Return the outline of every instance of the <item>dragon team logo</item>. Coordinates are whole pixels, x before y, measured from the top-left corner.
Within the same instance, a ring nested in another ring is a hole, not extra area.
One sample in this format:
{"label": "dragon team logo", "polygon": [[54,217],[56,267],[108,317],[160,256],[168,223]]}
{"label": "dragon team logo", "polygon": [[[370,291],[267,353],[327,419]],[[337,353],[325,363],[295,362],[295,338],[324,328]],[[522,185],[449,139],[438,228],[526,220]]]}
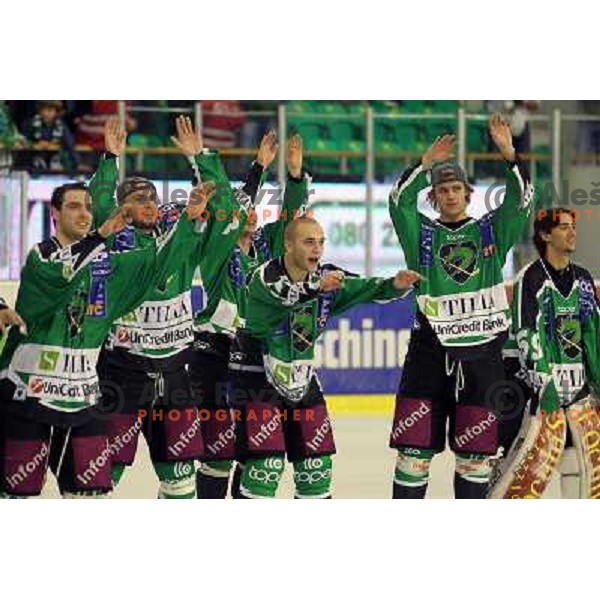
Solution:
{"label": "dragon team logo", "polygon": [[450,276],[452,280],[459,284],[465,283],[472,275],[476,274],[479,270],[475,268],[477,264],[477,249],[474,242],[468,241],[459,243],[451,243],[442,245],[439,251],[439,259],[446,273]]}
{"label": "dragon team logo", "polygon": [[313,318],[311,305],[294,312],[292,318],[291,328],[293,345],[296,350],[301,353],[309,349],[313,343],[312,326]]}
{"label": "dragon team logo", "polygon": [[574,359],[581,355],[581,325],[578,318],[571,316],[559,316],[556,318],[558,339],[565,355],[570,359]]}

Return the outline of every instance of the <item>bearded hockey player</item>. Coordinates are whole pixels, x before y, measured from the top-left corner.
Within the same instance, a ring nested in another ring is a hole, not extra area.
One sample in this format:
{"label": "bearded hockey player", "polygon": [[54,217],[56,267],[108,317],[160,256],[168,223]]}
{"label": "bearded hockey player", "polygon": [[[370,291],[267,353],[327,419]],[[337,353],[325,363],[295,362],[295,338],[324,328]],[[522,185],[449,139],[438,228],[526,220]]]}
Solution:
{"label": "bearded hockey player", "polygon": [[[498,449],[498,420],[489,394],[505,379],[501,353],[509,325],[508,303],[503,283],[502,268],[509,250],[525,231],[531,210],[532,190],[525,171],[515,153],[508,123],[496,114],[490,120],[490,134],[506,162],[506,193],[503,203],[480,219],[469,218],[467,210],[472,190],[462,168],[451,160],[454,136],[439,137],[424,155],[420,163],[406,170],[394,186],[389,201],[390,215],[409,268],[419,272],[425,277],[416,290],[417,311],[397,397],[390,446],[398,450],[393,486],[393,498],[425,498],[432,457],[446,447],[446,425],[449,421],[450,446],[456,456],[454,488],[456,498],[484,498],[491,472],[490,459]],[[417,210],[418,194],[430,186],[429,199],[441,215],[432,221]]]}
{"label": "bearded hockey player", "polygon": [[50,202],[57,235],[38,244],[30,251],[23,269],[16,306],[27,327],[26,331],[12,327],[0,360],[0,493],[9,497],[36,496],[41,492],[49,462],[63,497],[106,494],[112,489],[111,472],[111,450],[106,432],[106,422],[94,409],[100,395],[100,384],[96,369],[98,355],[112,323],[141,303],[149,288],[176,268],[181,257],[196,239],[195,223],[187,218],[181,220],[179,226],[143,249],[117,254],[107,251],[113,237],[126,226],[125,216],[134,213],[131,205],[125,206],[99,228],[86,235],[92,222],[88,190],[84,184],[67,184],[55,189]]}
{"label": "bearded hockey player", "polygon": [[235,417],[237,458],[243,465],[239,498],[274,498],[284,469],[284,457],[294,464],[295,498],[329,498],[331,493],[332,459],[335,449],[332,428],[324,398],[314,367],[314,345],[330,318],[362,303],[393,300],[408,293],[410,287],[419,279],[419,275],[410,271],[399,272],[394,278],[360,278],[331,265],[320,265],[324,247],[324,233],[318,222],[311,218],[301,218],[290,222],[285,231],[285,255],[267,262],[251,273],[248,283],[246,322],[244,328],[239,330],[231,356],[233,385],[230,400]]}
{"label": "bearded hockey player", "polygon": [[593,279],[587,270],[571,262],[570,257],[576,246],[576,223],[573,215],[565,209],[540,210],[534,226],[534,243],[541,257],[522,270],[515,286],[512,329],[518,345],[519,355],[530,392],[530,403],[519,434],[500,470],[500,476],[490,491],[490,498],[540,498],[554,474],[560,472],[562,497],[567,498],[600,498],[600,420],[596,397],[600,389],[599,311]]}
{"label": "bearded hockey player", "polygon": [[[114,451],[113,483],[118,483],[126,466],[134,462],[140,431],[144,435],[149,446],[152,463],[159,481],[158,497],[166,499],[185,499],[195,497],[195,460],[203,456],[202,432],[198,415],[198,405],[192,393],[187,367],[188,351],[193,341],[193,318],[191,291],[194,273],[204,254],[217,263],[227,239],[238,229],[240,208],[229,186],[221,185],[219,168],[209,166],[221,162],[213,153],[202,153],[201,140],[196,136],[196,143],[200,145],[196,168],[205,182],[212,177],[215,193],[210,205],[211,216],[204,224],[202,233],[180,258],[178,270],[170,273],[151,290],[141,305],[114,323],[100,360],[100,376],[120,392],[121,406],[110,406],[115,400],[110,392],[103,397],[103,408],[107,413],[110,442]],[[138,209],[131,227],[115,240],[114,251],[126,251],[130,248],[143,248],[171,229],[178,223],[185,205],[179,203],[159,204],[156,189],[150,181],[139,177],[128,178],[116,188],[116,201],[113,194],[117,175],[117,158],[125,149],[125,134],[115,120],[107,125],[105,139],[108,152],[104,157],[95,179],[102,182],[104,192],[92,209],[98,223],[118,204],[131,203]]]}

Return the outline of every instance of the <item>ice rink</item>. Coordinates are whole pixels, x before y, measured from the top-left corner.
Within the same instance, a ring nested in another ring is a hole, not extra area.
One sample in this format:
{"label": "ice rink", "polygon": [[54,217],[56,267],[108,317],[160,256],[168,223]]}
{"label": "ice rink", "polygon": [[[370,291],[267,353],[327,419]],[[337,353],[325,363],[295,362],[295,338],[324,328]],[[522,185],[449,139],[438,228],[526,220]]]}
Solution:
{"label": "ice rink", "polygon": [[[344,397],[342,403],[339,396],[331,405],[337,452],[334,461],[333,488],[334,497],[340,499],[362,498],[381,499],[391,498],[391,483],[395,460],[395,452],[388,447],[392,398],[386,398],[377,405],[365,408],[363,402],[359,407],[355,402],[347,403],[348,397]],[[153,471],[143,436],[140,440],[135,464],[127,470],[113,498],[117,499],[151,499],[157,496],[158,481]],[[427,497],[434,499],[453,498],[452,486],[454,462],[452,453],[447,451],[435,457],[432,463],[431,478]],[[278,495],[282,498],[293,498],[292,471],[288,464]],[[59,498],[58,490],[54,478],[50,474],[42,497],[49,498]],[[553,480],[545,497],[558,498],[560,493],[557,480]]]}

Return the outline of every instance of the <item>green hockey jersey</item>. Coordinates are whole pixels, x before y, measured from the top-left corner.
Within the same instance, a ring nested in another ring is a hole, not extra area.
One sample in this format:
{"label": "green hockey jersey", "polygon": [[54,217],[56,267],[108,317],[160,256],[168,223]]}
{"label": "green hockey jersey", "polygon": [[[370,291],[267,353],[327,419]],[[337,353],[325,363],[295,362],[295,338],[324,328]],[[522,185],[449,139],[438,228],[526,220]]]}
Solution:
{"label": "green hockey jersey", "polygon": [[[142,304],[115,321],[106,344],[107,349],[116,352],[116,359],[122,364],[130,357],[145,368],[152,369],[165,368],[166,364],[178,364],[171,359],[193,343],[193,316],[191,291],[194,273],[204,255],[211,265],[223,261],[228,240],[239,230],[239,219],[240,207],[230,187],[219,185],[207,208],[211,216],[202,226],[204,230],[181,256],[178,268],[167,275],[153,288],[149,290]],[[103,157],[90,187],[95,225],[100,225],[116,208],[114,193],[118,171],[116,158]],[[112,250],[118,251],[145,247],[153,242],[153,238],[162,235],[176,224],[184,208],[182,204],[169,203],[160,205],[156,229],[150,233],[145,233],[131,226],[116,236]],[[195,157],[202,180],[223,181],[223,169],[217,153],[207,151]],[[205,276],[209,282],[215,276],[211,268],[205,268]]]}
{"label": "green hockey jersey", "polygon": [[111,246],[111,239],[105,240],[94,232],[74,244],[64,247],[54,238],[36,245],[30,252],[22,272],[16,308],[27,324],[27,335],[23,336],[16,327],[11,328],[0,362],[0,378],[8,378],[16,385],[15,400],[30,400],[55,411],[72,414],[96,404],[100,392],[96,366],[100,350],[114,321],[131,311],[142,302],[149,290],[178,268],[182,257],[196,241],[198,234],[195,230],[198,223],[184,215],[176,226],[144,247],[126,252],[108,252],[106,246]]}
{"label": "green hockey jersey", "polygon": [[512,306],[512,331],[518,347],[520,361],[527,371],[529,384],[539,400],[541,408],[549,412],[571,404],[587,394],[590,386],[597,394],[600,390],[600,348],[599,344],[600,328],[600,314],[596,298],[594,282],[589,272],[573,263],[568,267],[570,280],[564,290],[559,290],[551,274],[552,268],[545,260],[539,259],[524,268],[516,281]]}
{"label": "green hockey jersey", "polygon": [[418,309],[428,320],[441,343],[448,348],[467,348],[484,344],[501,335],[505,335],[509,327],[509,309],[503,282],[502,268],[509,250],[523,233],[527,226],[532,207],[533,189],[522,166],[518,162],[508,165],[505,199],[500,207],[479,219],[468,219],[458,227],[447,226],[437,220],[431,220],[417,210],[418,193],[431,185],[429,177],[420,164],[408,169],[395,184],[390,195],[389,208],[392,222],[405,255],[408,268],[419,272],[427,278],[417,286],[416,297]]}
{"label": "green hockey jersey", "polygon": [[[196,330],[224,334],[230,337],[234,335],[238,327],[243,326],[247,312],[246,289],[246,280],[252,270],[269,259],[281,256],[284,252],[284,229],[293,218],[305,213],[311,180],[307,172],[298,178],[288,177],[284,193],[281,210],[277,213],[278,219],[257,229],[253,237],[249,254],[244,253],[236,242],[231,248],[229,262],[220,262],[221,271],[212,280],[220,285],[211,284],[210,278],[204,287],[208,297],[208,306],[196,317]],[[201,263],[201,272],[204,281],[206,268],[204,263],[213,263],[208,255]],[[238,233],[235,242],[240,237]]]}
{"label": "green hockey jersey", "polygon": [[248,306],[245,332],[260,342],[265,372],[269,381],[281,395],[293,401],[298,401],[303,397],[314,374],[314,346],[319,336],[325,328],[329,318],[340,314],[356,305],[376,301],[390,301],[407,294],[409,290],[398,291],[393,284],[393,279],[362,278],[347,272],[341,290],[326,293],[320,292],[320,283],[322,275],[329,271],[342,270],[334,265],[325,264],[301,282],[293,282],[287,273],[283,257],[266,262],[252,273],[248,285]]}

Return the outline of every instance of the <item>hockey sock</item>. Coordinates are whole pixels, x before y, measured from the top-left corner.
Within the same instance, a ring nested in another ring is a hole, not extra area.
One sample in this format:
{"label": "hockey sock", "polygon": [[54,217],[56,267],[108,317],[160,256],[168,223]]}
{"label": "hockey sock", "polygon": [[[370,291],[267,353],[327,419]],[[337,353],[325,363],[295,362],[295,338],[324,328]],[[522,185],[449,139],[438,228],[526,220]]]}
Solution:
{"label": "hockey sock", "polygon": [[331,497],[332,463],[332,459],[331,455],[324,455],[324,456],[313,458],[309,458],[293,463],[294,469],[295,498],[300,499],[323,499]]}
{"label": "hockey sock", "polygon": [[195,468],[193,460],[178,462],[153,462],[153,466],[160,482],[158,497],[160,499],[190,499],[195,497]]}
{"label": "hockey sock", "polygon": [[224,499],[227,495],[229,476],[232,466],[232,461],[228,460],[219,460],[217,461],[201,462],[196,473],[196,490],[198,499]]}
{"label": "hockey sock", "polygon": [[429,476],[429,472],[431,461],[434,455],[432,450],[412,448],[402,448],[398,452],[394,476],[393,487],[393,499],[421,499],[425,498]]}
{"label": "hockey sock", "polygon": [[244,468],[244,464],[237,461],[232,478],[231,487],[231,495],[233,499],[243,499],[240,490],[241,483],[241,479]]}
{"label": "hockey sock", "polygon": [[251,458],[246,461],[242,475],[240,489],[241,496],[245,498],[260,499],[274,498],[284,470],[284,462],[282,457],[268,457],[266,458]]}
{"label": "hockey sock", "polygon": [[120,482],[126,468],[126,465],[116,464],[112,466],[111,476],[112,478],[113,488],[116,488]]}
{"label": "hockey sock", "polygon": [[457,454],[454,481],[455,499],[482,499],[486,497],[489,482],[492,471],[491,462],[491,457],[486,455],[472,454]]}

